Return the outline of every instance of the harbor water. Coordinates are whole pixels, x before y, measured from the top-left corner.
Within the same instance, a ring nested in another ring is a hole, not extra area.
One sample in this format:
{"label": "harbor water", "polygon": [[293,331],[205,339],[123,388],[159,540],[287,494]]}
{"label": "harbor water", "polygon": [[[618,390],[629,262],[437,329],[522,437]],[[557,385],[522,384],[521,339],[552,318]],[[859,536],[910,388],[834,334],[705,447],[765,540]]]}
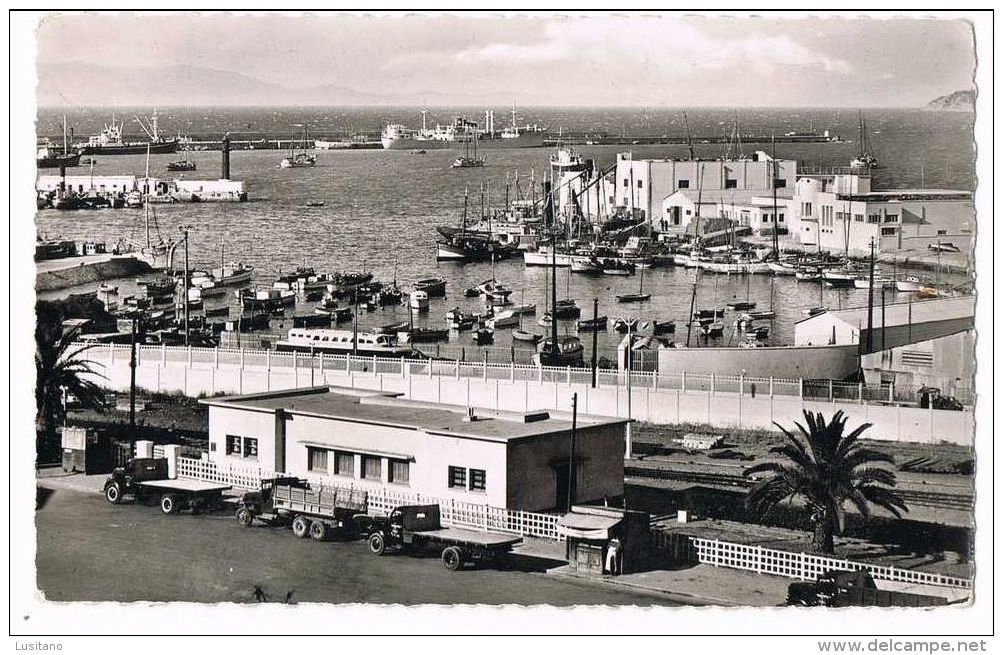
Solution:
{"label": "harbor water", "polygon": [[[250,199],[245,203],[169,204],[152,206],[153,232],[178,239],[180,226],[189,226],[189,267],[217,267],[221,258],[254,265],[256,282],[269,285],[278,274],[306,264],[321,272],[370,270],[383,283],[395,278],[403,289],[419,278],[441,276],[448,280],[446,299],[433,298],[429,313],[414,316],[416,326],[443,327],[445,312],[456,305],[467,311],[484,311],[479,298],[464,298],[463,290],[493,277],[513,290],[513,303],[537,303],[537,315],[523,317],[523,330],[545,333],[535,322],[545,310],[549,269],[525,266],[521,259],[475,264],[436,263],[436,225],[459,225],[465,212],[472,219],[503,206],[507,198],[532,197],[534,180],[538,190],[553,150],[549,148],[486,151],[484,168],[453,169],[451,151],[345,150],[317,151],[317,165],[311,168],[279,169],[284,153],[270,149],[231,153],[231,178],[244,181]],[[873,171],[873,188],[929,188],[975,190],[972,115],[915,111],[875,111],[867,117],[873,147],[882,167]],[[639,316],[642,321],[677,321],[675,340],[684,344],[696,273],[691,269],[667,267],[644,270],[643,287],[652,299],[638,304],[617,304],[614,295],[639,291],[641,276],[584,278],[563,267],[557,273],[558,297],[576,299],[585,318],[591,318],[596,298],[600,317]],[[747,299],[776,312],[767,344],[791,344],[795,324],[809,307],[865,307],[868,290],[827,288],[786,277],[701,274],[697,286],[695,308],[723,307],[728,302]],[[177,128],[202,133],[250,124],[275,134],[291,123],[330,124],[330,137],[353,126],[377,126],[382,117],[408,122],[407,110],[346,110],[333,119],[331,109],[192,109],[200,118]],[[106,209],[86,211],[41,210],[35,216],[37,232],[48,237],[113,243],[121,239],[146,242],[145,213],[142,209]],[[673,111],[524,109],[520,114],[555,131],[605,127],[611,132],[669,130],[678,118]],[[853,142],[776,145],[777,157],[795,159],[807,166],[845,166],[857,149]],[[743,132],[758,134],[806,129],[809,111],[749,110],[738,115]],[[685,146],[577,146],[578,152],[608,168],[618,153],[630,149],[635,159],[687,156]],[[220,152],[188,152],[197,164],[196,172],[165,173],[165,165],[179,155],[152,155],[148,164],[151,176],[217,179],[221,168]],[[145,175],[147,163],[145,155],[97,156],[93,175]],[[850,141],[856,137],[856,111],[824,110],[809,114],[817,129],[827,129]],[[692,131],[724,130],[733,112],[688,110]],[[359,317],[359,329],[408,320],[407,307],[388,307]],[[110,110],[78,110],[75,125],[78,136],[110,119]],[[727,313],[723,338],[706,342],[693,334],[689,345],[738,345],[731,325],[737,314]],[[600,354],[609,353],[622,336],[610,330],[599,334]],[[468,354],[477,351],[469,332],[451,333],[450,345],[462,345]],[[507,352],[512,343],[508,328],[496,330],[494,348]],[[697,157],[721,157],[721,145],[695,144]],[[135,292],[135,280],[119,280],[122,295]],[[296,314],[312,314],[313,306],[299,298]],[[888,291],[885,302],[905,302],[909,296]],[[574,321],[559,323],[559,333],[575,333]],[[273,323],[273,332],[292,326],[287,320]],[[92,169],[78,166],[67,174],[86,175]],[[746,155],[770,144],[744,145]],[[169,125],[170,110],[160,110],[162,125]],[[39,131],[54,118],[42,114]],[[581,333],[589,354],[592,336]],[[942,281],[960,283],[965,278],[955,275]],[[65,289],[60,295],[94,288]],[[529,347],[516,342],[515,347],[526,353]]]}

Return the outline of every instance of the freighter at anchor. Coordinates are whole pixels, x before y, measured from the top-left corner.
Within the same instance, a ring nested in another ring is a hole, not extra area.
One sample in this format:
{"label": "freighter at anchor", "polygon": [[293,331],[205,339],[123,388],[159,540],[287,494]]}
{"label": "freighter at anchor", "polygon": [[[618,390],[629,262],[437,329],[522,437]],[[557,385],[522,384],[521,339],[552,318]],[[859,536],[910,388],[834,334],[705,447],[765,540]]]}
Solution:
{"label": "freighter at anchor", "polygon": [[543,147],[546,128],[533,124],[517,125],[517,111],[513,107],[512,114],[512,124],[496,132],[494,125],[494,112],[490,110],[485,111],[485,127],[482,131],[477,124],[462,117],[455,117],[453,122],[446,125],[437,125],[433,128],[427,127],[426,120],[427,111],[422,111],[422,128],[414,129],[401,124],[387,124],[381,135],[381,141],[384,149],[422,150],[458,147],[476,138],[478,147],[485,148],[518,148]]}

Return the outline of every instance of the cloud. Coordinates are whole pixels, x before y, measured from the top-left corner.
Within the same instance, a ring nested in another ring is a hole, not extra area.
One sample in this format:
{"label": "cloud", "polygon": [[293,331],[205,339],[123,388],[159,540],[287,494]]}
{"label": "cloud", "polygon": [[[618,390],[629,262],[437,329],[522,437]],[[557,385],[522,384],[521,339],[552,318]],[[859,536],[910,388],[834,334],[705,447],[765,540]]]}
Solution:
{"label": "cloud", "polygon": [[[697,73],[702,70],[716,70],[739,67],[765,75],[793,66],[818,68],[826,72],[844,74],[853,72],[848,62],[826,56],[801,43],[793,35],[772,35],[749,33],[739,37],[717,36],[713,34],[714,23],[678,17],[617,17],[550,21],[541,40],[535,44],[492,43],[464,49],[453,54],[451,60],[456,63],[507,65],[577,63],[588,62],[599,64],[606,62],[632,63],[656,68],[668,73]],[[792,20],[789,31],[797,33],[797,23]],[[755,28],[755,21],[749,21],[750,27]]]}

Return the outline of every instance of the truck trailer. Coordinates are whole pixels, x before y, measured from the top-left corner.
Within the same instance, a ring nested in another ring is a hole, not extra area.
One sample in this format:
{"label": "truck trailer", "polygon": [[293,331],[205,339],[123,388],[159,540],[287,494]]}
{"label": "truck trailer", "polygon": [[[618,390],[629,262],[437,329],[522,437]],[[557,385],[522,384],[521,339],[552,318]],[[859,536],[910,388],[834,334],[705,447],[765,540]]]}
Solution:
{"label": "truck trailer", "polygon": [[446,569],[454,571],[469,563],[491,562],[498,563],[510,552],[513,546],[522,542],[522,538],[509,534],[449,527],[442,527],[440,521],[440,509],[438,505],[397,506],[387,517],[365,516],[356,519],[368,534],[367,539],[370,552],[379,556],[391,551],[400,552],[419,550],[438,552]]}
{"label": "truck trailer", "polygon": [[130,495],[140,503],[157,498],[164,514],[175,514],[184,509],[189,509],[195,514],[223,507],[222,496],[223,491],[230,489],[229,485],[216,484],[190,479],[169,479],[168,474],[167,458],[134,458],[123,467],[117,467],[106,480],[102,491],[107,501],[114,504],[120,504],[126,495]]}
{"label": "truck trailer", "polygon": [[250,527],[255,519],[267,524],[291,527],[295,536],[302,538],[309,536],[321,542],[336,532],[358,533],[354,517],[367,511],[368,494],[362,490],[321,487],[315,490],[306,480],[293,477],[279,477],[262,480],[261,490],[246,493],[239,499],[235,517],[242,527]]}

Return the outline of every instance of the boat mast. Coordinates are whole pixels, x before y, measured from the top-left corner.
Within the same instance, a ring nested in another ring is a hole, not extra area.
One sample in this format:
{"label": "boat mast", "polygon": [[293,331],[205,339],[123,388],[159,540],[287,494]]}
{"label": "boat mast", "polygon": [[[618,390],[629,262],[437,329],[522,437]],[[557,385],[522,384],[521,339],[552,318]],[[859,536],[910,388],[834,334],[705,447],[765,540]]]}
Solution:
{"label": "boat mast", "polygon": [[150,144],[147,145],[146,170],[144,184],[144,189],[145,193],[144,197],[145,203],[145,224],[147,246],[148,250],[151,246],[150,223],[149,219],[150,215],[150,203],[149,199],[150,183],[149,171],[150,157]]}
{"label": "boat mast", "polygon": [[777,201],[777,191],[776,193],[778,171],[775,148],[775,133],[771,130],[772,158],[772,179],[771,183],[773,198],[773,236],[774,254],[778,262],[780,258],[779,241],[778,206]]}
{"label": "boat mast", "polygon": [[[686,345],[689,347],[693,322],[695,319],[695,304],[697,289],[701,268],[697,266],[695,267],[694,284],[691,298],[690,313],[687,322],[687,338]],[[700,205],[702,198],[702,180],[703,164],[701,163],[697,170],[698,197],[695,209],[695,244],[699,244],[700,240],[699,235]],[[691,257],[696,256],[695,249],[691,249]]]}

